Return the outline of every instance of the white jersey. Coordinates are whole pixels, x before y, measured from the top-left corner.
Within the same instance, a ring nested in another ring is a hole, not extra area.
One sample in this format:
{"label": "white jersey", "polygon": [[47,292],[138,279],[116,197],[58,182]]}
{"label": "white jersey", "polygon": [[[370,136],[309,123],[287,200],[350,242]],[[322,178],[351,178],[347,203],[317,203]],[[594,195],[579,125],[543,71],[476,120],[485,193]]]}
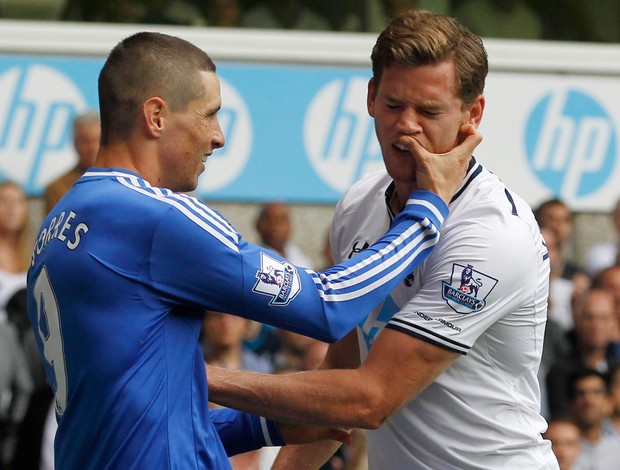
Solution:
{"label": "white jersey", "polygon": [[[473,160],[462,186],[450,203],[450,215],[444,225],[439,243],[431,254],[368,318],[358,330],[362,361],[391,314],[398,312],[386,326],[462,354],[455,362],[421,393],[377,430],[367,432],[369,469],[558,469],[549,443],[540,437],[547,424],[540,414],[540,393],[537,376],[542,351],[546,317],[549,271],[548,254],[530,208],[522,199],[508,191],[497,177]],[[387,230],[392,217],[385,203],[392,191],[391,180],[384,170],[367,176],[353,186],[337,205],[330,240],[336,261],[348,258],[372,243]]]}

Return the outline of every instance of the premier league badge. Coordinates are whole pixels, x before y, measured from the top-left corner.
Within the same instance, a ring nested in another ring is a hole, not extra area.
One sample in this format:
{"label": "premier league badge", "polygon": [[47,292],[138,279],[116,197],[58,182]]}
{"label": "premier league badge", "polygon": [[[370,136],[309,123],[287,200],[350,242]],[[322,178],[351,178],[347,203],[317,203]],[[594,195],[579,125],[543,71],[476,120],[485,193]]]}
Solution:
{"label": "premier league badge", "polygon": [[466,314],[482,310],[486,304],[486,298],[497,284],[498,280],[486,274],[475,270],[472,265],[468,264],[465,266],[460,264],[454,263],[452,268],[452,272],[450,282],[442,282],[442,296],[450,307],[458,313]]}
{"label": "premier league badge", "polygon": [[266,254],[261,252],[261,269],[256,272],[257,281],[253,288],[253,291],[262,294],[267,295],[272,297],[270,305],[284,306],[294,299],[301,289],[300,281],[294,266],[289,263],[277,261]]}

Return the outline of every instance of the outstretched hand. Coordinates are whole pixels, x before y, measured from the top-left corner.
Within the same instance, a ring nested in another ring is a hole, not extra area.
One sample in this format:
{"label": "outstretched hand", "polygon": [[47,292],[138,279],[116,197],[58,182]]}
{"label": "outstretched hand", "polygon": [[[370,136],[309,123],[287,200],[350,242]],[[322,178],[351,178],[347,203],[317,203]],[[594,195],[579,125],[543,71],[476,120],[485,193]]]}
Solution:
{"label": "outstretched hand", "polygon": [[305,444],[327,439],[349,444],[352,440],[351,431],[325,427],[305,426],[293,424],[285,424],[278,421],[278,427],[283,440],[288,444]]}
{"label": "outstretched hand", "polygon": [[443,154],[434,154],[426,150],[415,138],[408,136],[401,137],[399,142],[410,150],[416,162],[416,183],[419,189],[429,190],[437,194],[448,204],[456,191],[461,184],[466,173],[473,151],[482,140],[482,136],[473,124],[465,124],[458,130],[462,140],[458,145],[448,152]]}

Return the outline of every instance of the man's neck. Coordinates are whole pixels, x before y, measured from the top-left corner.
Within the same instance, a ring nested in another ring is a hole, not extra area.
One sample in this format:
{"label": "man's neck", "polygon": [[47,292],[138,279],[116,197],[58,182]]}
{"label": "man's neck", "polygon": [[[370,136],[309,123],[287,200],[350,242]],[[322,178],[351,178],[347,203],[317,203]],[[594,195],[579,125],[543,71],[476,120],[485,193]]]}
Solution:
{"label": "man's neck", "polygon": [[583,438],[589,443],[594,444],[599,440],[602,435],[602,430],[601,423],[590,425],[581,427],[581,433]]}
{"label": "man's neck", "polygon": [[393,214],[397,214],[402,211],[405,206],[411,192],[418,188],[414,184],[405,185],[400,185],[394,182],[394,190],[388,202],[388,205]]}

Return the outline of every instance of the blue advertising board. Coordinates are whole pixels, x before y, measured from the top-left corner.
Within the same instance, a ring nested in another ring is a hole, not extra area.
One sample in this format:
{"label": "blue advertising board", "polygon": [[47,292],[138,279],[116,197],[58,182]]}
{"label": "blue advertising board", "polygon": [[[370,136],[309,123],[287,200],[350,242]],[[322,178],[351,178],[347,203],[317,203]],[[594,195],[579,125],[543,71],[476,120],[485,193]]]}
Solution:
{"label": "blue advertising board", "polygon": [[[366,110],[366,92],[371,68],[354,65],[263,63],[217,60],[223,104],[219,117],[227,143],[209,158],[196,192],[202,198],[214,201],[259,202],[278,200],[303,203],[333,204],[354,181],[364,174],[381,168],[383,164],[372,121]],[[608,211],[620,195],[620,152],[618,145],[620,114],[620,78],[614,75],[602,76],[514,71],[492,71],[487,80],[484,118],[480,127],[484,140],[475,152],[477,158],[534,206],[549,197],[561,197],[575,210]],[[71,138],[71,121],[77,113],[98,107],[97,78],[104,61],[103,57],[15,54],[0,54],[0,179],[11,179],[21,184],[31,196],[40,195],[46,184],[76,164]]]}
{"label": "blue advertising board", "polygon": [[[227,143],[210,157],[196,193],[209,200],[250,201],[284,200],[292,202],[335,203],[344,190],[364,173],[383,166],[371,119],[366,111],[366,93],[369,71],[363,68],[298,65],[274,65],[219,62],[218,66],[223,104],[219,117]],[[32,195],[39,195],[47,183],[70,168],[75,162],[71,138],[71,123],[76,114],[98,107],[97,78],[103,63],[103,58],[0,55],[0,178],[17,181]]]}

